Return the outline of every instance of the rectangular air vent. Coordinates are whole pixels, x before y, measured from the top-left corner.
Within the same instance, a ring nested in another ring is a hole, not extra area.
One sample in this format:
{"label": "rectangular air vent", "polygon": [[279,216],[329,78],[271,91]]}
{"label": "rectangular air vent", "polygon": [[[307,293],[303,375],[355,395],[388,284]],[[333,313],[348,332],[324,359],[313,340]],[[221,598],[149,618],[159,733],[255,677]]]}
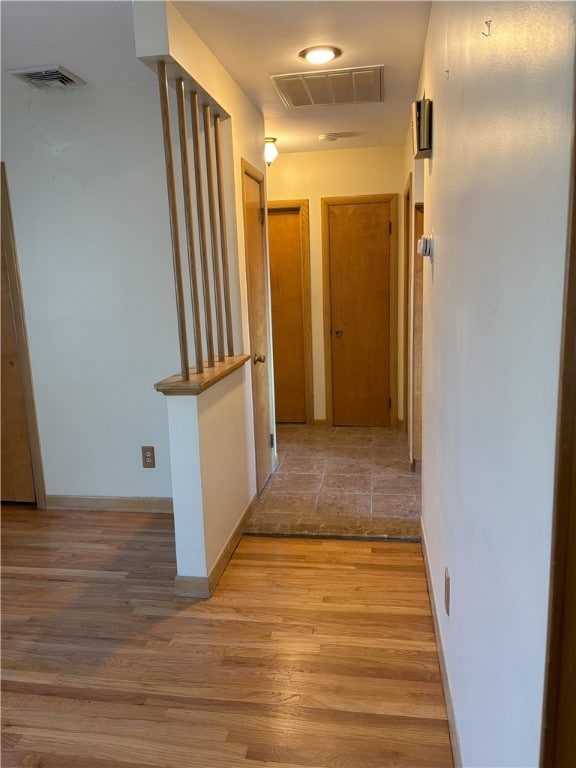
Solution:
{"label": "rectangular air vent", "polygon": [[86,85],[85,81],[62,66],[54,66],[50,67],[17,69],[7,71],[11,74],[36,88],[59,88],[73,86]]}
{"label": "rectangular air vent", "polygon": [[302,107],[380,102],[384,100],[383,66],[371,66],[327,71],[272,75],[271,80],[285,106],[290,109]]}

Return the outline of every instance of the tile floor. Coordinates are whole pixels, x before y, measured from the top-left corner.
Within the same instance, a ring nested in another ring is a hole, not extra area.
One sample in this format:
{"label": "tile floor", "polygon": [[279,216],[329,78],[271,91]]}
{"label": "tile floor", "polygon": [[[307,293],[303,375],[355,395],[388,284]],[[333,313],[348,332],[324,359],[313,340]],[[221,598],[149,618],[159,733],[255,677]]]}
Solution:
{"label": "tile floor", "polygon": [[245,533],[252,534],[347,536],[394,538],[415,540],[420,539],[421,477],[409,471],[407,437],[395,428],[319,427],[295,425],[277,425],[279,465],[266,486],[245,528]]}

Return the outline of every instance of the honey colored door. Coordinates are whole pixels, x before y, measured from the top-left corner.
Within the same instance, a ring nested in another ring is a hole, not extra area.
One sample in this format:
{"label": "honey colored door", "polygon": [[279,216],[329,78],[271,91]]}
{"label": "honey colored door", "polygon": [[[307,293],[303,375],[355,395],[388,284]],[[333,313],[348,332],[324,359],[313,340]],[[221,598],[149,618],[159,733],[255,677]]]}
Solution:
{"label": "honey colored door", "polygon": [[271,294],[272,332],[274,356],[274,376],[276,421],[283,423],[306,423],[306,373],[304,331],[303,266],[300,219],[300,209],[268,209],[268,227]]}
{"label": "honey colored door", "polygon": [[27,422],[21,366],[18,349],[13,308],[8,276],[6,244],[8,233],[3,220],[1,258],[1,318],[2,322],[1,335],[1,421],[2,425],[1,444],[1,491],[2,501],[23,502],[32,503],[36,500]]}
{"label": "honey colored door", "polygon": [[247,163],[243,161],[243,195],[248,309],[252,381],[252,391],[255,441],[257,487],[258,493],[262,490],[272,470],[271,434],[268,349],[267,284],[267,273],[264,228],[264,214],[263,175]]}
{"label": "honey colored door", "polygon": [[334,425],[355,426],[387,426],[391,424],[391,291],[390,236],[391,218],[389,202],[363,202],[351,204],[330,204],[328,208],[328,221],[333,415]]}
{"label": "honey colored door", "polygon": [[422,353],[423,327],[423,258],[416,253],[417,242],[423,236],[424,226],[424,211],[423,204],[416,204],[414,212],[414,247],[413,258],[414,262],[413,309],[413,425],[412,448],[412,462],[421,463],[422,457]]}

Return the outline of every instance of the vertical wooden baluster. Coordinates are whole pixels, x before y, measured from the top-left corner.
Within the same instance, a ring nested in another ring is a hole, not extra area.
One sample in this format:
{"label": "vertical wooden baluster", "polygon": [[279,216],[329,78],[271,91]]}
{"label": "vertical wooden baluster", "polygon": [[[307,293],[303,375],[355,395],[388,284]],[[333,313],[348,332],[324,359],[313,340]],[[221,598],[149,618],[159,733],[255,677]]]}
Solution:
{"label": "vertical wooden baluster", "polygon": [[214,349],[212,315],[209,266],[208,261],[208,250],[205,219],[204,198],[201,170],[200,131],[199,97],[197,92],[192,92],[191,97],[191,106],[193,130],[193,142],[196,189],[196,199],[198,214],[203,285],[208,367],[214,367]]}
{"label": "vertical wooden baluster", "polygon": [[218,190],[218,197],[220,228],[221,248],[223,275],[223,280],[224,298],[228,356],[234,356],[234,349],[231,304],[227,234],[225,203],[224,175],[222,154],[221,121],[220,115],[215,114],[214,119],[215,147]]}
{"label": "vertical wooden baluster", "polygon": [[195,248],[194,241],[194,228],[192,216],[192,205],[188,145],[188,136],[186,120],[184,78],[176,78],[176,90],[178,110],[182,179],[188,250],[188,262],[190,282],[196,365],[196,373],[202,373],[204,369],[203,361],[201,328]]}
{"label": "vertical wooden baluster", "polygon": [[203,108],[206,167],[208,186],[210,223],[211,231],[212,255],[216,312],[216,320],[218,355],[219,362],[223,362],[225,358],[223,322],[222,293],[221,266],[220,262],[218,228],[216,191],[213,162],[214,151],[213,146],[211,111],[209,104],[205,104]]}
{"label": "vertical wooden baluster", "polygon": [[184,296],[181,263],[176,195],[172,143],[167,71],[166,62],[158,61],[157,68],[161,107],[165,157],[169,212],[172,246],[173,265],[175,284],[177,317],[178,323],[182,379],[186,381],[190,380]]}

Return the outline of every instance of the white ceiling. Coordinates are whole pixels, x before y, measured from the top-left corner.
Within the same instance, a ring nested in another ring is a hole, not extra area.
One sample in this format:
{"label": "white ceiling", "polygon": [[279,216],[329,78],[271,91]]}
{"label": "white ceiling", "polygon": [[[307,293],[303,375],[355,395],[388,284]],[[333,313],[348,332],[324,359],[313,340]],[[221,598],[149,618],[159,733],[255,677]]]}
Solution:
{"label": "white ceiling", "polygon": [[126,1],[100,2],[77,0],[54,2],[50,0],[2,0],[0,7],[2,26],[2,87],[10,90],[26,88],[19,80],[5,73],[9,69],[60,65],[78,75],[89,84],[119,83],[134,83],[155,80],[154,73],[136,58],[132,17],[132,4]]}
{"label": "white ceiling", "polygon": [[[175,2],[181,13],[262,111],[266,119],[266,134],[277,138],[279,149],[287,152],[366,146],[403,144],[410,116],[410,104],[415,97],[430,9],[430,2],[366,2],[362,0],[310,1],[257,0],[253,2],[213,0],[208,2]],[[310,71],[310,65],[298,58],[298,51],[316,44],[332,44],[342,49],[343,55],[329,68],[385,65],[385,98],[383,103],[346,106],[323,106],[289,110],[284,107],[268,77],[273,74]],[[352,134],[336,143],[326,144],[318,143],[318,135],[332,132]]]}
{"label": "white ceiling", "polygon": [[[180,12],[265,115],[267,135],[277,137],[279,149],[286,152],[382,145],[396,145],[404,143],[411,107],[416,91],[431,3],[406,0],[401,2],[349,0],[259,0],[248,2],[241,0],[182,1],[175,3]],[[118,0],[108,2],[36,0],[2,0],[2,88],[26,88],[6,73],[6,69],[60,64],[90,83],[133,82],[154,81],[154,74],[135,58],[131,3]],[[339,46],[344,53],[330,68],[383,65],[385,69],[385,97],[383,103],[285,109],[268,77],[272,74],[308,71],[312,68],[296,56],[301,49],[320,43]],[[317,136],[324,133],[343,133],[345,137],[330,145],[318,142]]]}

